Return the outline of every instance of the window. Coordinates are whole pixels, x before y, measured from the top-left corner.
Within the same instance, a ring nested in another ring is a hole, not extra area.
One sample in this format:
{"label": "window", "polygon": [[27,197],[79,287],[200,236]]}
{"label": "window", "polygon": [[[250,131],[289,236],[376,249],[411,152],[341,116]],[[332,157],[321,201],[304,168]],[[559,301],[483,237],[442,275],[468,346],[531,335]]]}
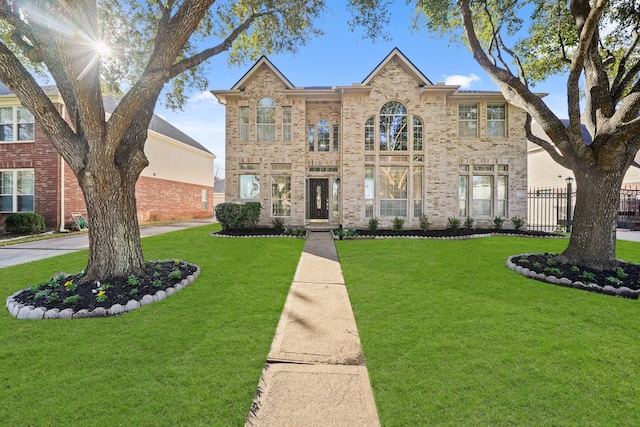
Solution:
{"label": "window", "polygon": [[478,104],[459,104],[459,137],[471,137],[473,138],[478,137]]}
{"label": "window", "polygon": [[404,105],[397,101],[390,101],[384,105],[380,111],[380,150],[385,151],[407,151],[407,111]]}
{"label": "window", "polygon": [[0,212],[34,212],[34,174],[33,170],[6,170],[0,172]]}
{"label": "window", "polygon": [[312,124],[308,129],[308,135],[309,151],[314,151],[315,132],[315,128]]}
{"label": "window", "polygon": [[493,184],[493,175],[474,175],[473,178],[472,198],[473,202],[472,208],[474,217],[492,217]]}
{"label": "window", "polygon": [[0,109],[0,142],[30,141],[34,141],[34,117],[28,110],[22,107],[4,107]]}
{"label": "window", "polygon": [[492,138],[502,138],[506,137],[506,104],[503,103],[499,104],[487,104],[487,137]]}
{"label": "window", "polygon": [[339,127],[338,125],[334,125],[333,128],[333,150],[334,152],[338,152],[339,150]]}
{"label": "window", "polygon": [[271,178],[271,192],[272,216],[291,216],[291,175],[273,175]]}
{"label": "window", "polygon": [[380,216],[385,217],[407,217],[407,181],[408,167],[390,166],[384,166],[379,168],[379,180],[380,212]]}
{"label": "window", "polygon": [[275,102],[270,98],[262,98],[257,102],[256,117],[256,125],[257,141],[262,142],[275,142],[275,135],[276,111]]}
{"label": "window", "polygon": [[258,201],[260,197],[260,177],[257,175],[240,175],[240,200],[244,202],[251,201]]}
{"label": "window", "polygon": [[413,117],[413,150],[419,151],[423,150],[423,124],[421,118]]}
{"label": "window", "polygon": [[458,189],[458,197],[459,201],[458,208],[458,218],[465,218],[469,216],[468,211],[468,176],[463,175],[459,176]]}
{"label": "window", "polygon": [[249,142],[249,131],[250,127],[249,116],[249,107],[240,107],[240,126],[239,130],[240,138],[240,142]]}
{"label": "window", "polygon": [[423,177],[423,166],[419,166],[413,168],[413,214],[414,218],[419,218],[422,214],[422,199]]}
{"label": "window", "polygon": [[366,120],[365,125],[365,151],[374,151],[375,131],[375,117],[371,117]]}
{"label": "window", "polygon": [[372,166],[365,166],[365,175],[364,186],[365,192],[364,196],[365,202],[365,218],[373,218],[374,214],[374,198],[375,190],[374,167]]}
{"label": "window", "polygon": [[208,209],[208,190],[206,189],[202,189],[201,195],[202,205],[202,211],[207,211]]}
{"label": "window", "polygon": [[333,179],[333,192],[332,196],[333,204],[332,203],[333,209],[333,213],[332,213],[334,218],[338,218],[339,216],[339,178],[335,177]]}
{"label": "window", "polygon": [[504,218],[508,218],[508,177],[504,175],[499,175],[497,178],[497,193],[496,216]]}
{"label": "window", "polygon": [[284,106],[286,107],[282,107],[282,117],[283,125],[282,130],[283,134],[282,139],[283,142],[291,142],[292,124],[292,107],[288,106]]}
{"label": "window", "polygon": [[317,142],[318,152],[328,152],[330,148],[330,126],[328,120],[319,120],[317,127]]}

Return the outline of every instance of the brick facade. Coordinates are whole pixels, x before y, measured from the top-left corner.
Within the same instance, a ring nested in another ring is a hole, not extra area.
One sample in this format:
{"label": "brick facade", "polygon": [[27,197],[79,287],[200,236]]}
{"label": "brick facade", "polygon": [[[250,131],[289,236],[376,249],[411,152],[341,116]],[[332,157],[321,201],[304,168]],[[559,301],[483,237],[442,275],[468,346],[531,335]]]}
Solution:
{"label": "brick facade", "polygon": [[[215,90],[211,92],[226,106],[226,202],[240,201],[240,175],[257,175],[260,183],[259,200],[263,207],[260,220],[261,225],[270,225],[276,215],[272,211],[272,178],[277,175],[289,175],[291,183],[290,213],[280,216],[287,226],[301,226],[315,221],[347,227],[366,227],[372,217],[378,218],[381,227],[390,228],[395,216],[404,217],[406,227],[418,227],[420,214],[426,215],[435,228],[445,228],[449,217],[461,217],[459,190],[461,174],[468,178],[467,210],[479,226],[490,225],[494,216],[526,218],[527,147],[524,129],[525,112],[507,103],[499,92],[461,92],[458,86],[434,85],[398,50],[394,49],[362,83],[341,87],[295,87],[265,58],[261,58],[231,90]],[[391,102],[400,104],[406,113],[406,149],[381,149],[381,108]],[[275,101],[275,142],[258,141],[256,133],[257,102],[266,97]],[[459,137],[459,104],[477,104],[478,137]],[[488,104],[504,105],[506,133],[504,137],[488,137]],[[331,136],[329,151],[318,151],[319,120],[328,121]],[[240,107],[249,108],[249,135],[247,141],[240,141]],[[284,140],[283,107],[290,107],[292,114],[291,141]],[[422,147],[413,145],[413,118],[422,121]],[[365,147],[365,124],[370,117],[374,123],[373,147]],[[319,197],[310,184],[327,181],[329,192]],[[326,203],[328,207],[325,217],[317,218],[313,210]],[[476,175],[492,176],[484,187],[475,181]],[[479,210],[482,202],[473,199],[490,192],[483,212]],[[309,145],[309,126],[316,131],[313,150]],[[365,188],[366,171],[374,171],[368,182],[373,188],[373,192]],[[334,151],[334,126],[338,129],[339,147]],[[505,203],[506,215],[497,214]],[[388,212],[401,212],[397,216]]]}

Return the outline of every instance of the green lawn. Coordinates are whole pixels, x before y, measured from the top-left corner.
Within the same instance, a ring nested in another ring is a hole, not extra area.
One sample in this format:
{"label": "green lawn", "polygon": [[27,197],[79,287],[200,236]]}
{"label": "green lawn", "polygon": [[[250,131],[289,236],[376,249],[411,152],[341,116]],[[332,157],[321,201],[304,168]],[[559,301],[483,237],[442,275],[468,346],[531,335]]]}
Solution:
{"label": "green lawn", "polygon": [[[212,238],[208,234],[219,226],[206,226],[142,239],[147,260],[179,258],[202,266],[202,274],[191,286],[164,301],[152,304],[118,317],[95,319],[27,321],[14,319],[7,311],[0,315],[0,425],[7,426],[170,426],[241,426],[246,418],[304,243],[298,239],[242,239]],[[74,274],[86,266],[87,252],[81,252],[0,270],[0,294],[3,298],[26,286],[46,280],[59,270]]]}
{"label": "green lawn", "polygon": [[[493,237],[464,241],[418,240],[358,240],[337,242],[342,268],[355,314],[382,426],[623,426],[640,425],[640,302],[549,285],[524,278],[505,267],[507,256],[520,253],[544,251],[559,252],[566,246],[567,240]],[[640,243],[619,242],[618,256],[630,262],[640,262]]]}

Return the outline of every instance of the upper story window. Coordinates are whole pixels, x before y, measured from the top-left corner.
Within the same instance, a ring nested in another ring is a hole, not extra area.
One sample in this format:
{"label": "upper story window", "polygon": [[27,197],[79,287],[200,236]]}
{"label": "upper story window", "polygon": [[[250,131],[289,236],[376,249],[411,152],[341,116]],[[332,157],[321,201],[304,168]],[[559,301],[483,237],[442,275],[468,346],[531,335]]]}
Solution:
{"label": "upper story window", "polygon": [[417,117],[413,117],[413,151],[419,151],[423,150],[423,123],[421,119]]}
{"label": "upper story window", "polygon": [[240,142],[245,142],[249,141],[249,131],[250,127],[249,114],[249,107],[241,106],[239,111],[240,121],[239,119],[240,126],[239,130]]}
{"label": "upper story window", "polygon": [[320,120],[318,123],[317,128],[318,152],[328,152],[330,149],[330,123],[326,120]]}
{"label": "upper story window", "polygon": [[311,125],[310,125],[308,129],[308,137],[309,151],[314,151],[315,141],[315,126]]}
{"label": "upper story window", "polygon": [[275,142],[276,117],[276,107],[273,99],[266,97],[258,100],[256,111],[256,137],[258,142]]}
{"label": "upper story window", "polygon": [[401,103],[397,101],[391,101],[383,105],[380,111],[380,150],[385,151],[407,151],[407,111],[405,106]]}
{"label": "upper story window", "polygon": [[506,103],[499,103],[497,104],[487,104],[487,137],[492,138],[502,138],[506,137]]}
{"label": "upper story window", "polygon": [[458,122],[459,124],[459,137],[469,137],[474,138],[478,137],[478,103],[470,103],[468,104],[459,104],[458,112],[459,116]]}
{"label": "upper story window", "polygon": [[291,142],[292,124],[292,106],[283,106],[282,109],[282,142]]}
{"label": "upper story window", "polygon": [[339,150],[339,127],[338,125],[334,125],[333,128],[333,150],[334,152],[338,152]]}
{"label": "upper story window", "polygon": [[17,106],[18,107],[4,107],[0,108],[0,142],[33,141],[34,139],[34,117],[26,108]]}
{"label": "upper story window", "polygon": [[372,116],[367,119],[365,123],[365,151],[373,151],[375,148],[374,144],[375,138],[375,117]]}

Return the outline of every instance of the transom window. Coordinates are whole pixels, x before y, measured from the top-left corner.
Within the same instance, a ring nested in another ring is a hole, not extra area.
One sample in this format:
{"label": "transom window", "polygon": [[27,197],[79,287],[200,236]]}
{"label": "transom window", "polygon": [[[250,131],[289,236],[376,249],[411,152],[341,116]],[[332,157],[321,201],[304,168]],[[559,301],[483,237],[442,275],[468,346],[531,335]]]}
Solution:
{"label": "transom window", "polygon": [[276,108],[275,103],[273,99],[266,97],[258,100],[256,111],[256,125],[257,141],[262,142],[275,142]]}
{"label": "transom window", "polygon": [[0,142],[33,141],[34,139],[34,117],[25,107],[2,107],[0,110]]}
{"label": "transom window", "polygon": [[385,103],[380,111],[380,150],[385,151],[407,151],[407,111],[405,106],[401,103],[397,101],[392,101]]}
{"label": "transom window", "polygon": [[5,170],[0,172],[0,212],[34,212],[34,170]]}

